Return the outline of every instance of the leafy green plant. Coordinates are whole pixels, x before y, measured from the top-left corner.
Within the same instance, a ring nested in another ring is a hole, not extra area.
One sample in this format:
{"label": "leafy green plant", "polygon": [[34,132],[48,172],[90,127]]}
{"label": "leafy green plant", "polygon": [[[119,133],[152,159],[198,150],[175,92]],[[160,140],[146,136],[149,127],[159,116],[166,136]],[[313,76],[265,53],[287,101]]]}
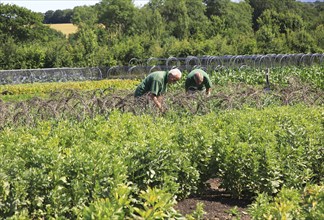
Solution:
{"label": "leafy green plant", "polygon": [[227,211],[227,213],[228,213],[232,216],[231,219],[239,220],[241,219],[240,214],[240,213],[237,206],[234,207]]}
{"label": "leafy green plant", "polygon": [[191,214],[187,214],[186,217],[189,220],[199,220],[204,219],[204,216],[206,213],[204,209],[204,203],[200,202],[199,201],[196,205],[196,209]]}
{"label": "leafy green plant", "polygon": [[[125,216],[132,212],[131,208],[138,207],[137,215],[146,216],[151,208],[157,205],[160,193],[166,193],[173,198],[182,199],[193,193],[199,193],[207,179],[215,177],[222,179],[222,187],[234,197],[253,196],[263,192],[272,195],[278,194],[282,187],[300,189],[309,182],[320,183],[322,177],[323,155],[318,153],[323,147],[322,107],[310,107],[298,105],[258,109],[246,108],[242,110],[212,113],[204,115],[176,115],[169,114],[161,117],[156,115],[124,113],[112,110],[106,117],[99,115],[79,121],[72,118],[56,121],[39,121],[32,126],[5,126],[0,132],[0,209],[2,219],[17,216],[26,212],[29,218],[62,218],[75,219],[82,214],[85,206],[104,211],[106,205],[110,210],[117,210],[119,203],[125,202]],[[123,193],[123,184],[132,183],[131,194]],[[144,205],[144,201],[149,200],[148,194],[155,195],[154,200]],[[308,200],[320,204],[311,195]],[[120,196],[112,196],[117,189]],[[166,202],[162,208],[170,207]],[[125,201],[128,194],[131,201]],[[163,200],[169,196],[162,196]],[[139,196],[142,191],[143,197]]]}
{"label": "leafy green plant", "polygon": [[174,196],[160,189],[156,188],[151,189],[153,188],[147,187],[149,188],[145,191],[141,191],[139,196],[140,202],[139,201],[139,206],[133,208],[134,212],[135,213],[131,216],[135,219],[175,219],[180,217],[182,216],[178,214],[173,207],[176,203]]}
{"label": "leafy green plant", "polygon": [[132,199],[131,194],[133,190],[130,184],[123,184],[117,186],[112,192],[109,198],[102,198],[95,201],[90,204],[89,207],[84,208],[81,216],[78,216],[82,219],[87,219],[85,220],[94,219],[124,219],[130,215],[130,209],[134,199]]}
{"label": "leafy green plant", "polygon": [[299,190],[295,189],[283,188],[274,198],[268,195],[264,194],[259,194],[254,203],[250,206],[249,211],[253,219],[322,219],[324,216],[323,212],[324,208],[324,189],[323,185],[308,185],[303,189]]}

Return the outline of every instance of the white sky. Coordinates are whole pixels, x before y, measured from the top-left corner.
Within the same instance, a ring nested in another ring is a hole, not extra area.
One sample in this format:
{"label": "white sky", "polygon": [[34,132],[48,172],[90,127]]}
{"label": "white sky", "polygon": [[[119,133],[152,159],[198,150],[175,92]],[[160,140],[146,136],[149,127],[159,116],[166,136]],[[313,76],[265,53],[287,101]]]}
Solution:
{"label": "white sky", "polygon": [[[94,5],[102,0],[0,0],[0,3],[9,4],[14,4],[31,10],[35,12],[40,12],[44,13],[49,10],[53,10],[54,11],[59,9],[61,10],[68,9],[72,9],[77,6],[90,5]],[[135,5],[138,6],[142,6],[149,2],[149,0],[134,0]],[[237,2],[241,0],[231,0]]]}
{"label": "white sky", "polygon": [[[90,5],[94,5],[99,2],[101,1],[99,0],[0,0],[0,3],[9,4],[14,4],[31,10],[35,12],[40,12],[44,13],[49,10],[53,10],[54,11],[59,9],[61,10],[68,9],[72,9],[77,6]],[[141,6],[147,3],[150,0],[135,0],[134,2],[136,6]]]}

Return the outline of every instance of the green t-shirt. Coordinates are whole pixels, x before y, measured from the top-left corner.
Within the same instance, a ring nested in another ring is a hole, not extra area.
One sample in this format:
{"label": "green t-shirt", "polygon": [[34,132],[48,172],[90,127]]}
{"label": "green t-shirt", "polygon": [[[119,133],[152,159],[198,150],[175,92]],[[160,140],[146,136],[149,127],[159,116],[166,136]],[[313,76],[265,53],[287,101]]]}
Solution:
{"label": "green t-shirt", "polygon": [[144,95],[144,94],[149,92],[157,96],[159,96],[167,91],[167,80],[168,72],[166,71],[155,71],[157,72],[153,72],[146,77],[138,86],[135,92],[135,97],[138,97]]}
{"label": "green t-shirt", "polygon": [[[199,90],[203,90],[204,88],[208,89],[212,87],[212,84],[210,79],[207,73],[204,71],[200,69],[196,69],[192,71],[187,75],[187,77],[185,82],[185,86],[186,92],[190,87],[190,89]],[[203,82],[199,85],[197,85],[195,81],[194,76],[196,72],[200,72],[202,74],[203,78]]]}

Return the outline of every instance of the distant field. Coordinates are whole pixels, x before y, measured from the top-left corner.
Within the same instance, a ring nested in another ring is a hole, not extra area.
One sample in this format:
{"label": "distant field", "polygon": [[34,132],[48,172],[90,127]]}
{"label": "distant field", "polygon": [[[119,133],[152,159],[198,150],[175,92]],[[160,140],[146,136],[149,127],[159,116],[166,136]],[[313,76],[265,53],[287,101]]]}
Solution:
{"label": "distant field", "polygon": [[64,23],[66,24],[48,24],[48,26],[58,31],[60,31],[67,36],[70,34],[75,33],[77,30],[77,26],[72,25],[74,24],[68,23]]}

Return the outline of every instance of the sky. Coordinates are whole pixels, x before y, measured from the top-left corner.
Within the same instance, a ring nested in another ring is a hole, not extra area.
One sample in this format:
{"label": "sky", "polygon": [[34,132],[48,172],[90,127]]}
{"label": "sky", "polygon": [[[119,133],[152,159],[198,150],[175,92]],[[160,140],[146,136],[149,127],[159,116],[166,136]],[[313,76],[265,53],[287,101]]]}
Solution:
{"label": "sky", "polygon": [[[53,10],[53,11],[57,10],[72,9],[77,6],[91,5],[95,5],[97,3],[101,1],[99,0],[0,0],[0,3],[9,4],[14,4],[31,10],[34,12],[39,12],[44,13],[49,10]],[[135,5],[138,6],[142,6],[149,2],[149,0],[134,0]],[[232,0],[236,2],[241,0]]]}
{"label": "sky", "polygon": [[[99,0],[0,0],[0,3],[9,4],[14,4],[31,10],[35,12],[39,12],[44,13],[49,10],[53,10],[54,11],[59,9],[61,10],[68,9],[72,9],[77,6],[90,5],[94,5],[99,2],[101,1]],[[142,6],[146,4],[149,0],[134,0],[135,5],[138,6]],[[233,0],[231,1],[237,2],[241,1],[239,0]]]}
{"label": "sky", "polygon": [[[94,5],[99,2],[101,1],[99,0],[0,0],[0,3],[9,4],[14,4],[31,10],[34,12],[39,12],[44,13],[49,10],[53,10],[53,11],[57,10],[72,9],[77,6],[90,5]],[[141,6],[147,3],[150,0],[135,0],[134,2],[136,6]]]}

